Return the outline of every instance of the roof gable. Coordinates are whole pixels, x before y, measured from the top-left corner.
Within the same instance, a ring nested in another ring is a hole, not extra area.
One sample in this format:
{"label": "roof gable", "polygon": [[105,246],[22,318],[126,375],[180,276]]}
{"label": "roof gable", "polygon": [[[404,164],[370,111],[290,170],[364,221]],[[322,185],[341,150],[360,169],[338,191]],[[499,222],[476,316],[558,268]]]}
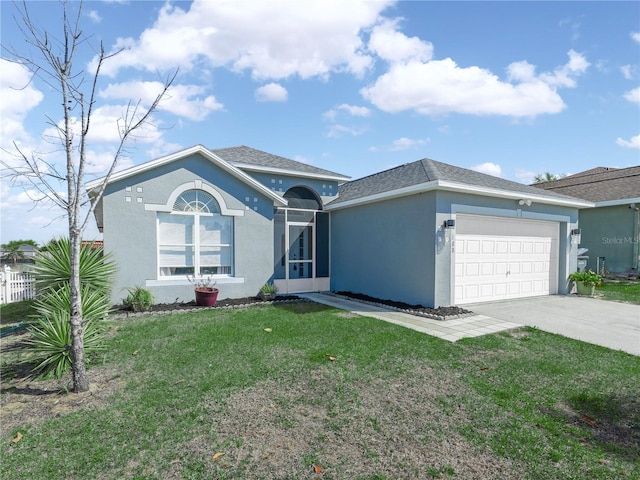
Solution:
{"label": "roof gable", "polygon": [[[288,203],[284,198],[254,179],[246,173],[213,153],[202,145],[197,145],[184,150],[132,167],[113,174],[109,179],[107,183],[111,183],[122,180],[159,167],[160,166],[175,162],[195,154],[199,154],[231,175],[273,200],[276,205],[284,206]],[[85,187],[91,197],[91,191],[99,188],[104,181],[104,177],[86,183]]]}
{"label": "roof gable", "polygon": [[277,173],[287,175],[318,178],[343,182],[351,178],[344,175],[307,164],[245,146],[238,146],[226,148],[210,150],[214,154],[240,169],[247,171],[257,171]]}
{"label": "roof gable", "polygon": [[374,201],[431,190],[450,190],[482,195],[515,198],[524,196],[545,203],[571,204],[577,206],[590,206],[586,202],[582,202],[578,199],[552,192],[542,191],[537,188],[429,159],[423,159],[346,183],[340,186],[338,198],[329,204],[330,208]]}

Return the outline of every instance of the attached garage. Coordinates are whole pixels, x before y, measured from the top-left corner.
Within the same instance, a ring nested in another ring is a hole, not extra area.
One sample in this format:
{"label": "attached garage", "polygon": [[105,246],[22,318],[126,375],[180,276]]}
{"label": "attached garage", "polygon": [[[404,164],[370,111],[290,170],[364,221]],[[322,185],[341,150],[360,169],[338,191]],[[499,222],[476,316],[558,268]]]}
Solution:
{"label": "attached garage", "polygon": [[338,197],[325,207],[331,216],[331,288],[335,291],[348,291],[415,304],[436,307],[505,300],[526,297],[569,293],[571,285],[566,278],[577,266],[578,209],[590,207],[588,202],[428,159],[423,159],[341,185]]}
{"label": "attached garage", "polygon": [[454,245],[455,271],[455,303],[459,305],[480,302],[554,294],[558,293],[559,222],[472,215],[458,215],[456,221],[457,226]]}

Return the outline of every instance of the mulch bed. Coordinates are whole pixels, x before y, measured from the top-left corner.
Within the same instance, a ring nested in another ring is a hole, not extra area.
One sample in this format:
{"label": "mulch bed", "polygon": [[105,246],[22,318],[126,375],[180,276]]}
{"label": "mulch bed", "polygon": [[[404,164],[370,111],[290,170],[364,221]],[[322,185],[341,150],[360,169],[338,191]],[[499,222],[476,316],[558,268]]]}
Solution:
{"label": "mulch bed", "polygon": [[[257,296],[234,299],[219,299],[214,307],[207,307],[197,306],[195,301],[155,304],[149,310],[142,312],[133,312],[123,305],[115,305],[111,314],[117,318],[122,318],[147,314],[156,314],[190,312],[206,309],[218,309],[241,308],[262,304],[302,302],[309,300],[293,295],[278,295],[274,300],[266,301]],[[334,294],[370,304],[383,305],[407,313],[418,316],[442,321],[465,317],[473,314],[473,312],[456,306],[432,308],[385,299],[380,299],[363,294],[341,291]]]}
{"label": "mulch bed", "polygon": [[363,294],[350,292],[340,291],[335,294],[368,303],[388,306],[403,312],[410,314],[443,321],[473,315],[473,312],[460,307],[455,306],[431,308],[420,305],[413,305],[401,302],[385,299],[380,299]]}
{"label": "mulch bed", "polygon": [[309,301],[300,297],[293,295],[279,295],[273,300],[263,300],[259,297],[247,297],[236,299],[227,299],[217,300],[215,307],[205,307],[196,305],[196,301],[185,302],[163,303],[155,304],[148,310],[141,312],[134,312],[123,305],[117,305],[112,308],[112,315],[117,318],[151,314],[177,313],[199,311],[209,309],[221,309],[242,308],[260,304],[265,304],[302,302]]}

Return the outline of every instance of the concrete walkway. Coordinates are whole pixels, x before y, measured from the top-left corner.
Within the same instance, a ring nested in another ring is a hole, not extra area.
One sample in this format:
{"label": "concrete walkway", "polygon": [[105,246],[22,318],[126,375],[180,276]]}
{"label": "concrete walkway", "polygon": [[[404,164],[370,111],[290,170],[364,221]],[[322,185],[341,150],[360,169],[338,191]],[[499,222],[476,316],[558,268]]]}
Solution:
{"label": "concrete walkway", "polygon": [[298,295],[312,301],[403,326],[452,342],[465,338],[475,337],[526,326],[531,326],[556,334],[640,356],[640,306],[607,301],[586,297],[556,295],[468,305],[463,307],[474,312],[472,316],[444,321],[434,320],[400,312],[383,306],[369,304],[326,293],[309,293]]}
{"label": "concrete walkway", "polygon": [[463,338],[475,337],[521,327],[522,325],[509,321],[500,320],[479,314],[462,318],[443,321],[426,318],[401,312],[383,306],[373,305],[326,293],[306,293],[297,295],[312,301],[348,311],[360,315],[378,319],[399,325],[449,341],[454,342]]}

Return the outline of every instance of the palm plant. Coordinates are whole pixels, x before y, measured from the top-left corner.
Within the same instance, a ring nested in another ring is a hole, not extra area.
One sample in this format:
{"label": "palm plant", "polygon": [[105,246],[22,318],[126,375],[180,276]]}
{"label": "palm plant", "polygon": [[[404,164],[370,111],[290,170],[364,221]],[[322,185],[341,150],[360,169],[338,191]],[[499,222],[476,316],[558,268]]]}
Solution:
{"label": "palm plant", "polygon": [[[28,349],[34,354],[32,360],[37,363],[32,372],[39,377],[54,377],[58,378],[72,367],[71,344],[71,327],[70,244],[69,239],[61,239],[50,243],[46,253],[38,253],[34,269],[38,294],[35,306],[37,321],[29,328],[32,338],[27,341]],[[104,256],[101,249],[93,249],[93,245],[83,245],[80,254],[80,282],[81,304],[83,315],[83,335],[87,354],[101,350],[105,332],[101,322],[110,311],[110,289],[115,269],[114,263]]]}

